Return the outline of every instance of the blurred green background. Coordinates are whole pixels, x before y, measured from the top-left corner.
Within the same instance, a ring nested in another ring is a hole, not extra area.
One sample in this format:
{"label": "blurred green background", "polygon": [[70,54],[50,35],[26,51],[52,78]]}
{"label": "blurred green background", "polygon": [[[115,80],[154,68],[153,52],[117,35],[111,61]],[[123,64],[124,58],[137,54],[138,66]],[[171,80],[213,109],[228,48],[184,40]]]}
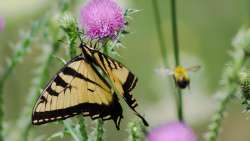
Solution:
{"label": "blurred green background", "polygon": [[[250,19],[250,0],[177,0],[179,36],[180,41],[181,61],[184,66],[201,65],[202,67],[201,71],[191,74],[191,89],[184,91],[185,116],[188,123],[192,126],[202,140],[208,124],[216,107],[216,100],[215,95],[220,87],[220,82],[222,71],[226,63],[230,59],[228,53],[231,48],[231,41],[239,29],[243,26],[249,25]],[[139,104],[138,110],[145,115],[152,127],[168,122],[176,120],[176,113],[174,96],[167,78],[162,78],[153,71],[163,66],[155,25],[155,20],[152,5],[152,0],[118,0],[123,6],[141,10],[138,14],[134,15],[130,25],[130,29],[131,33],[122,40],[126,48],[119,49],[121,56],[121,61],[129,67],[140,78],[134,94]],[[6,27],[4,31],[0,33],[0,70],[6,64],[6,60],[12,53],[11,45],[17,42],[22,31],[30,28],[31,22],[42,16],[52,2],[48,0],[28,0],[22,1],[16,0],[0,1],[0,15],[6,18]],[[5,113],[4,119],[7,123],[6,126],[13,127],[24,105],[34,76],[34,72],[38,64],[36,60],[39,56],[43,43],[33,46],[29,53],[24,59],[22,63],[18,65],[13,74],[8,81],[4,91]],[[240,104],[240,100],[235,100],[228,106],[228,113],[223,123],[223,127],[220,138],[221,141],[250,141],[249,129],[250,130],[249,114],[242,112],[243,108]],[[169,58],[170,68],[174,64],[173,59],[170,10],[169,0],[158,0],[161,13],[162,25],[164,32],[164,37],[169,53]],[[122,122],[121,131],[117,131],[110,120],[105,124],[106,130],[105,134],[108,141],[126,140],[127,134],[127,122],[132,120],[137,117],[123,104],[124,110],[125,118]],[[32,128],[38,134],[50,134],[60,129],[60,125],[49,124]],[[51,70],[51,74],[55,73],[61,64],[57,64],[58,68]],[[88,125],[91,129],[94,125],[89,119]],[[76,9],[75,17],[79,14]],[[43,132],[49,129],[50,132]]]}

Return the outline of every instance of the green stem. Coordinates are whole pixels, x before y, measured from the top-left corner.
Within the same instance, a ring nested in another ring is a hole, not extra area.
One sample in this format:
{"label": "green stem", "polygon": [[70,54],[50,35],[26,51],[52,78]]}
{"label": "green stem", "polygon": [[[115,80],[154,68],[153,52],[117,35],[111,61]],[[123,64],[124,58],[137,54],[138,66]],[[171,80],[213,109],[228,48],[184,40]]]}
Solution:
{"label": "green stem", "polygon": [[69,55],[71,59],[75,57],[77,53],[76,48],[76,44],[77,36],[73,36],[73,38],[72,36],[69,42]]}
{"label": "green stem", "polygon": [[172,26],[173,42],[174,51],[175,61],[176,67],[180,65],[179,50],[178,34],[177,23],[177,16],[176,12],[177,14],[176,10],[177,12],[176,7],[176,2],[175,0],[171,0],[171,10]]}
{"label": "green stem", "polygon": [[[171,10],[172,26],[173,43],[174,54],[175,64],[176,67],[180,65],[179,49],[178,34],[177,21],[176,6],[176,2],[175,0],[171,0]],[[179,121],[184,121],[183,110],[183,104],[182,93],[180,89],[178,87],[177,89],[177,103],[178,117]]]}
{"label": "green stem", "polygon": [[84,117],[79,117],[79,122],[80,128],[82,139],[82,141],[88,141],[88,136],[85,124],[85,121]]}
{"label": "green stem", "polygon": [[129,141],[137,141],[141,138],[140,137],[137,124],[133,122],[132,122],[129,128],[130,132],[129,130],[130,134]]}
{"label": "green stem", "polygon": [[129,139],[127,140],[132,141],[145,141],[145,137],[147,134],[146,128],[145,127],[142,123],[137,121],[132,121],[134,122],[130,122],[128,127],[129,129]]}
{"label": "green stem", "polygon": [[177,90],[177,115],[180,122],[184,122],[183,109],[183,102],[182,93],[180,89],[181,88],[176,88]]}
{"label": "green stem", "polygon": [[73,129],[75,129],[70,125],[72,125],[71,121],[67,120],[64,120],[63,122],[64,126],[70,134],[71,136],[74,140],[75,141],[81,141],[79,137]]}
{"label": "green stem", "polygon": [[103,136],[104,136],[104,132],[103,123],[102,119],[98,119],[97,121],[97,125],[95,133],[96,139],[96,141],[104,141]]}
{"label": "green stem", "polygon": [[156,24],[156,28],[158,35],[159,45],[160,43],[161,54],[163,58],[163,62],[166,68],[167,66],[168,68],[168,64],[167,59],[168,54],[165,41],[164,39],[163,30],[161,26],[162,21],[161,23],[160,13],[158,5],[158,0],[152,0],[152,2],[154,14]]}
{"label": "green stem", "polygon": [[207,141],[216,141],[218,137],[221,124],[224,118],[224,113],[226,110],[226,108],[228,104],[236,92],[237,91],[237,87],[233,89],[232,89],[226,97],[221,100],[219,106],[218,110],[217,110],[215,115],[213,115],[212,122],[210,123],[213,123],[209,125],[209,133],[207,137]]}

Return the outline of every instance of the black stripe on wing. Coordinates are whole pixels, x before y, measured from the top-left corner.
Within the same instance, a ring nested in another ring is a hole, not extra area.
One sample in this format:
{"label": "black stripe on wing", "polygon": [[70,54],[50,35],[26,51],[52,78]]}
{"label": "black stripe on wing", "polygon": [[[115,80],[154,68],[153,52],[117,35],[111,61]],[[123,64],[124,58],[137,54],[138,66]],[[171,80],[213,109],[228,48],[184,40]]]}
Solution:
{"label": "black stripe on wing", "polygon": [[[81,55],[79,55],[67,63],[55,76],[48,84],[45,88],[42,95],[38,98],[37,103],[33,109],[32,118],[32,123],[35,125],[39,125],[58,120],[61,120],[69,118],[79,114],[83,114],[85,116],[89,116],[93,119],[102,118],[100,119],[106,120],[111,119],[113,120],[115,124],[117,129],[119,129],[120,122],[123,117],[122,112],[122,108],[120,104],[116,94],[110,94],[111,97],[113,97],[112,102],[108,105],[93,103],[82,103],[75,106],[70,107],[62,109],[58,109],[49,111],[39,112],[35,111],[37,107],[36,106],[42,104],[40,103],[45,103],[46,106],[47,102],[47,98],[44,95],[45,92],[53,96],[57,96],[66,89],[71,87],[71,84],[66,82],[59,73],[63,73],[63,75],[67,75],[72,76],[72,81],[74,78],[78,78],[83,80],[94,84],[100,86],[100,85],[93,81],[89,79],[69,66],[71,63],[82,60],[86,62],[86,58],[85,58]],[[54,83],[58,86],[60,86],[65,89],[60,92],[56,92],[58,91],[52,89],[52,83]],[[108,88],[111,88],[105,80],[101,77],[99,73],[96,74],[100,77],[100,79],[106,84]],[[96,73],[97,71],[93,68]]]}
{"label": "black stripe on wing", "polygon": [[95,85],[96,85],[102,88],[100,85],[92,80],[91,80],[75,70],[73,68],[69,67],[66,67],[62,70],[63,74],[71,76],[74,78],[78,78],[94,84]]}
{"label": "black stripe on wing", "polygon": [[[129,72],[129,73],[126,80],[122,85],[124,93],[123,96],[124,99],[131,109],[135,112],[138,117],[140,117],[145,125],[148,126],[148,124],[146,120],[135,110],[135,107],[138,106],[135,99],[134,99],[132,94],[131,92],[135,87],[138,80],[133,73],[132,73],[123,65],[118,61],[100,52],[89,48],[90,47],[84,46],[83,48],[82,46],[82,51],[85,57],[92,61],[93,62],[102,69],[105,69],[102,71],[108,73],[107,69],[108,66],[110,69],[110,70],[115,69],[122,69],[123,67],[127,69]],[[101,64],[99,64],[97,60],[99,57],[100,61]],[[97,55],[98,58],[96,58],[94,54],[98,54]],[[109,65],[107,66],[106,67],[105,62]],[[110,74],[106,74],[108,75]],[[104,67],[101,67],[102,66]]]}
{"label": "black stripe on wing", "polygon": [[[51,95],[53,96],[57,96],[62,92],[72,88],[71,84],[66,82],[65,81],[59,74],[57,74],[52,81],[53,82],[55,82],[56,86],[60,86],[64,89],[62,91],[58,92],[56,92],[56,91],[52,89],[51,83],[49,83],[49,84],[45,90]],[[59,73],[61,72],[65,75],[72,76],[72,81],[74,78],[78,78],[98,86],[99,87],[105,89],[102,86],[95,82],[96,81],[91,80],[82,74],[78,72],[74,69],[70,67],[67,64]],[[97,74],[104,83],[110,88],[110,87],[106,81],[104,81],[104,80],[97,72]],[[95,68],[94,71],[96,72]]]}
{"label": "black stripe on wing", "polygon": [[100,118],[103,120],[107,120],[111,119],[113,120],[115,124],[117,129],[119,130],[120,122],[123,117],[122,112],[122,108],[120,104],[116,94],[113,94],[113,100],[111,104],[109,105],[101,105],[93,103],[83,103],[78,105],[63,109],[59,109],[51,111],[39,112],[34,112],[32,116],[32,123],[35,125],[39,125],[58,120],[68,119],[66,118],[72,117],[76,115],[83,114],[83,116],[89,116],[93,119],[97,119]]}
{"label": "black stripe on wing", "polygon": [[138,117],[140,117],[143,122],[145,126],[149,126],[148,122],[147,122],[143,116],[138,113],[135,109],[136,105],[137,107],[138,105],[136,101],[133,96],[131,91],[134,89],[138,80],[130,71],[127,78],[127,79],[123,85],[124,95],[124,99],[131,109],[135,112]]}

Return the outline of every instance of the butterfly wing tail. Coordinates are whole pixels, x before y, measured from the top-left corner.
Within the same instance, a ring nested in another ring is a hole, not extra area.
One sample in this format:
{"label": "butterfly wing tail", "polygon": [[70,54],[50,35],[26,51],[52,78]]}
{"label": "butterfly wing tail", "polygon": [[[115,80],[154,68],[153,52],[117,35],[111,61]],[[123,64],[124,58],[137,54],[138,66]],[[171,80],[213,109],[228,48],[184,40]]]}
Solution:
{"label": "butterfly wing tail", "polygon": [[145,118],[135,110],[135,107],[139,105],[137,104],[135,99],[134,99],[132,94],[130,93],[132,92],[125,92],[124,97],[124,99],[129,106],[135,113],[142,121],[143,122],[145,126],[149,126],[149,125]]}
{"label": "butterfly wing tail", "polygon": [[142,121],[145,126],[149,126],[149,125],[145,118],[136,111],[134,109],[134,111],[136,114]]}
{"label": "butterfly wing tail", "polygon": [[133,96],[131,91],[134,89],[137,83],[138,79],[133,73],[129,72],[127,79],[123,85],[124,94],[123,97],[126,102],[129,106],[136,114],[142,121],[143,122],[145,126],[149,126],[148,122],[147,122],[143,116],[138,113],[135,109],[138,105],[134,97]]}

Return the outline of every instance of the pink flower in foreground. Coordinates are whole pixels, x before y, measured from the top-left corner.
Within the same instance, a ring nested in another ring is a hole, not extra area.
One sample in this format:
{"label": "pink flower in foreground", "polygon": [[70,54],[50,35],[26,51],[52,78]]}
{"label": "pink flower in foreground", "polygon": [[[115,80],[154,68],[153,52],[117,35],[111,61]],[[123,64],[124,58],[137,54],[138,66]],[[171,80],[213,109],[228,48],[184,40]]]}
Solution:
{"label": "pink flower in foreground", "polygon": [[160,127],[153,129],[149,134],[147,138],[148,138],[148,141],[197,141],[196,137],[194,133],[191,128],[190,128],[183,123],[177,122],[174,122],[170,123],[163,125]]}
{"label": "pink flower in foreground", "polygon": [[0,17],[0,32],[3,31],[5,26],[5,22],[3,17]]}
{"label": "pink flower in foreground", "polygon": [[125,21],[122,9],[118,6],[116,2],[112,0],[90,0],[85,6],[81,8],[80,15],[80,23],[88,37],[93,38],[91,39],[110,37],[114,37],[124,26]]}

